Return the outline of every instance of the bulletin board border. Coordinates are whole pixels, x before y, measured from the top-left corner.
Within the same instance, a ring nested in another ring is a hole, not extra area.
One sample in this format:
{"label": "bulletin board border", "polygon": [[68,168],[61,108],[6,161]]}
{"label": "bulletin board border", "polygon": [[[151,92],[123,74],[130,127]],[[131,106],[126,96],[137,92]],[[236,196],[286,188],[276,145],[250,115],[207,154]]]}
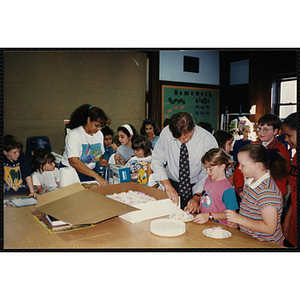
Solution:
{"label": "bulletin board border", "polygon": [[[202,86],[197,85],[183,84],[179,84],[179,85],[171,83],[170,84],[166,83],[161,83],[161,124],[163,124],[164,120],[164,89],[167,88],[187,89],[196,90],[214,91],[218,92],[218,110],[217,114],[219,117],[220,107],[220,90],[219,86],[213,86],[215,87],[200,85]],[[217,125],[217,126],[219,130],[220,123],[220,119],[218,116]]]}

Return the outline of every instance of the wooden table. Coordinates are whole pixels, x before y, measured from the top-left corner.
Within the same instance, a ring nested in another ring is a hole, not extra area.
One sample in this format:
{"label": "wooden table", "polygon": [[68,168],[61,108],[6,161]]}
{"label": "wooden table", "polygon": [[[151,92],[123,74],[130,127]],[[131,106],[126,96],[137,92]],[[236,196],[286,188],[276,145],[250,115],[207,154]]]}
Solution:
{"label": "wooden table", "polygon": [[154,235],[150,231],[150,224],[152,220],[149,220],[138,223],[132,224],[118,217],[113,218],[99,223],[92,227],[66,232],[51,234],[35,219],[32,213],[35,211],[35,205],[21,208],[11,207],[4,208],[4,250],[23,249],[100,249],[116,250],[119,249],[136,249],[140,250],[147,249],[166,249],[170,250],[183,249],[190,249],[194,250],[212,248],[231,248],[235,249],[240,248],[285,248],[274,243],[268,242],[260,242],[246,234],[234,229],[230,229],[223,225],[219,225],[232,233],[232,237],[225,239],[214,239],[204,236],[202,232],[205,229],[219,224],[210,222],[203,225],[198,225],[192,222],[186,223],[186,233],[177,237],[162,237]]}

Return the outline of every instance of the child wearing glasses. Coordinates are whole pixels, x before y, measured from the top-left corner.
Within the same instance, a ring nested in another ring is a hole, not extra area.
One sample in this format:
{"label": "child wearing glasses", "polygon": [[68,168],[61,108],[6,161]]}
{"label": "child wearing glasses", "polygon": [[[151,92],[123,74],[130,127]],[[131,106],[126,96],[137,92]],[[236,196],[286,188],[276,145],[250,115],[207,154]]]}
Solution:
{"label": "child wearing glasses", "polygon": [[[219,222],[225,225],[230,225],[228,226],[233,227],[226,219],[225,214],[225,210],[231,210],[235,211],[238,207],[235,191],[225,174],[225,170],[234,163],[230,159],[231,157],[221,148],[213,148],[205,153],[201,160],[202,165],[206,168],[206,172],[208,176],[204,184],[203,191],[200,196],[199,211],[201,212],[193,220],[198,224],[203,224],[211,220]],[[186,210],[188,210],[187,206]]]}
{"label": "child wearing glasses", "polygon": [[[258,125],[257,129],[258,139],[257,141],[252,143],[257,143],[262,145],[268,149],[277,149],[286,159],[286,164],[288,171],[290,168],[290,154],[286,147],[279,141],[276,137],[281,127],[282,122],[278,116],[271,114],[263,114],[258,121]],[[244,179],[243,173],[242,175],[240,168],[237,167],[234,173],[234,183],[236,191],[242,200],[243,197]],[[280,179],[275,180],[283,196],[287,193],[287,176]]]}

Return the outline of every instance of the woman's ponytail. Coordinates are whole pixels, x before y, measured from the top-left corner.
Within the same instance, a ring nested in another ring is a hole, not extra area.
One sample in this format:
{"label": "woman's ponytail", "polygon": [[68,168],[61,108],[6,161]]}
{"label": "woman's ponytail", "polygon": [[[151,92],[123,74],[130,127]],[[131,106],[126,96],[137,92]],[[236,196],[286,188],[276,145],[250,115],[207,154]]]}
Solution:
{"label": "woman's ponytail", "polygon": [[267,169],[271,170],[270,171],[271,176],[276,180],[282,180],[288,176],[289,175],[289,171],[286,164],[286,158],[280,153],[278,149],[266,149],[266,156],[268,160]]}

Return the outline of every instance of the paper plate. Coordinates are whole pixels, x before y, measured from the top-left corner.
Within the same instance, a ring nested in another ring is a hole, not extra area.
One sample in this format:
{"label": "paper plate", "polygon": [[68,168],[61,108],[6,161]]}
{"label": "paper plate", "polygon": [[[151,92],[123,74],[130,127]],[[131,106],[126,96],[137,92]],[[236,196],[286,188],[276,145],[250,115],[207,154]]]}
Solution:
{"label": "paper plate", "polygon": [[195,217],[191,214],[188,215],[186,219],[182,219],[181,217],[176,214],[178,213],[173,213],[169,215],[169,218],[173,220],[180,220],[184,222],[189,222],[193,220],[194,218]]}
{"label": "paper plate", "polygon": [[177,236],[184,234],[186,230],[185,224],[184,222],[179,220],[165,219],[159,219],[152,221],[150,227],[150,231],[154,234],[160,236],[170,237]]}
{"label": "paper plate", "polygon": [[212,228],[208,228],[204,230],[203,229],[203,234],[208,237],[218,239],[223,239],[231,237],[232,234],[229,231],[222,229],[222,237],[217,237],[212,235]]}

